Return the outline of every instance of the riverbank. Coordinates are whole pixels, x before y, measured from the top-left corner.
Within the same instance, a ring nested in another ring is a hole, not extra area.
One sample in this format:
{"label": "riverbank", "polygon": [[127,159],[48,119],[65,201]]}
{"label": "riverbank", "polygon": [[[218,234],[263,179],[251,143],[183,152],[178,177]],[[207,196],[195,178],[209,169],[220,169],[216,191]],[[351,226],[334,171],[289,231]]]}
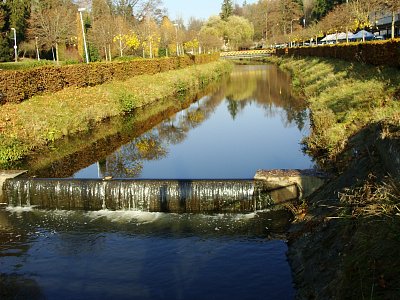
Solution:
{"label": "riverbank", "polygon": [[299,215],[291,230],[288,255],[298,293],[297,299],[398,299],[400,295],[400,259],[397,254],[400,244],[398,233],[400,229],[400,155],[400,82],[399,69],[380,68],[362,64],[351,64],[342,61],[311,58],[294,59],[290,58],[274,58],[271,60],[292,73],[294,87],[305,96],[312,112],[312,128],[310,136],[304,140],[305,147],[316,159],[320,166],[334,174],[334,178],[318,191],[306,199],[306,211]]}
{"label": "riverbank", "polygon": [[188,92],[194,92],[203,88],[209,83],[217,80],[232,70],[231,63],[224,61],[218,61],[209,64],[192,66],[184,69],[160,73],[153,75],[147,75],[137,76],[124,81],[115,81],[98,86],[83,88],[69,88],[53,94],[38,96],[19,104],[8,104],[0,107],[0,166],[8,166],[28,155],[32,151],[38,148],[49,146],[56,141],[65,137],[90,130],[107,119],[127,113],[150,104],[173,96],[180,102]]}

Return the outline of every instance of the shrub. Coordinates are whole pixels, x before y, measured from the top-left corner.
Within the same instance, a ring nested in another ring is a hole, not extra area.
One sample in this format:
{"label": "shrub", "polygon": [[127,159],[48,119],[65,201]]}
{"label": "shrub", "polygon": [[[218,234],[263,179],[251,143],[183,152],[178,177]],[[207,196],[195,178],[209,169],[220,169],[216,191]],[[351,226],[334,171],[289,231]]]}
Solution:
{"label": "shrub", "polygon": [[71,65],[61,67],[47,66],[29,70],[13,71],[5,71],[0,73],[0,104],[4,104],[8,102],[17,103],[30,98],[34,95],[45,92],[55,92],[63,89],[67,87],[83,87],[99,85],[114,79],[119,80],[124,80],[131,77],[144,74],[155,74],[161,72],[187,67],[196,64],[202,64],[215,61],[219,58],[219,54],[218,54],[178,57],[154,59],[129,60],[124,62],[98,63]]}
{"label": "shrub", "polygon": [[137,99],[135,95],[126,91],[122,91],[118,96],[119,101],[122,108],[123,112],[129,112],[131,111],[135,108],[137,103]]}
{"label": "shrub", "polygon": [[5,137],[2,135],[0,135],[0,166],[4,165],[11,161],[16,161],[22,158],[25,153],[26,150],[22,143],[17,139],[13,137]]}
{"label": "shrub", "polygon": [[379,41],[364,43],[363,42],[346,44],[324,45],[316,47],[302,47],[281,49],[277,49],[276,54],[280,56],[284,55],[295,56],[312,56],[334,58],[355,62],[360,62],[375,65],[387,65],[393,67],[400,67],[400,39],[393,39],[395,40]]}

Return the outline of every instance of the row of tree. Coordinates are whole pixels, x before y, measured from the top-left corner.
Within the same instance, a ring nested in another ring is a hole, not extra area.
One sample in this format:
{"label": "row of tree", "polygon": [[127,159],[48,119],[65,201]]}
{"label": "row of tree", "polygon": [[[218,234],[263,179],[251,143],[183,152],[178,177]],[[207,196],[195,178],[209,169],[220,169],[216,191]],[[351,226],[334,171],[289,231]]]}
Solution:
{"label": "row of tree", "polygon": [[[89,59],[93,61],[101,59],[110,60],[116,56],[133,55],[147,57],[178,55],[188,52],[196,53],[217,50],[223,46],[237,48],[243,45],[250,45],[252,41],[254,32],[252,24],[244,18],[230,14],[223,18],[217,17],[210,18],[207,22],[192,18],[186,28],[182,18],[171,22],[162,6],[161,0],[95,0],[87,1],[57,0],[4,0],[0,5],[0,27],[1,31],[0,48],[0,61],[11,60],[13,39],[11,28],[16,29],[19,55],[23,57],[27,55],[39,58],[44,55],[58,61],[59,57],[84,60],[83,30],[87,41]],[[81,12],[77,12],[80,7],[88,8]]]}
{"label": "row of tree", "polygon": [[395,27],[395,14],[400,11],[400,0],[260,0],[255,4],[247,5],[235,10],[240,14],[252,21],[255,29],[255,40],[265,39],[268,44],[308,40],[323,36],[326,34],[349,30],[354,31],[365,29],[374,29],[377,20],[385,15],[390,15],[392,20],[392,25],[391,34],[394,39]]}
{"label": "row of tree", "polygon": [[[382,13],[391,13],[393,21],[396,12],[400,10],[400,0],[261,0],[253,4],[234,4],[232,0],[222,0],[220,16],[212,16],[207,21],[191,18],[186,26],[182,19],[170,20],[161,0],[1,0],[0,5],[0,60],[4,61],[12,58],[13,37],[10,28],[15,28],[20,56],[38,57],[40,53],[56,60],[60,57],[83,60],[82,22],[87,42],[90,60],[110,60],[117,56],[132,55],[150,57],[182,54],[186,52],[196,53],[224,49],[237,49],[250,47],[255,40],[267,45],[284,42],[314,39],[328,33],[368,28],[375,25],[375,19]],[[79,7],[87,8],[81,16],[78,12]]]}

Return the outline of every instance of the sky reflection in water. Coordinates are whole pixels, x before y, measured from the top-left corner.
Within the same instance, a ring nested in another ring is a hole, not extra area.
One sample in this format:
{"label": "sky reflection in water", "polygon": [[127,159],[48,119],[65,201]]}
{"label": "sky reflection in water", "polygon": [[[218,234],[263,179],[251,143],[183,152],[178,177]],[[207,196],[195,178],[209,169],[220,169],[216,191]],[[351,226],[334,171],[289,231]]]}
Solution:
{"label": "sky reflection in water", "polygon": [[229,79],[221,84],[220,88],[214,93],[203,98],[186,109],[176,114],[99,162],[76,173],[74,178],[93,178],[111,176],[116,178],[205,179],[252,178],[258,169],[304,169],[313,167],[311,159],[301,151],[300,141],[308,132],[309,124],[307,111],[303,103],[291,95],[289,77],[274,66],[263,66],[237,66]]}

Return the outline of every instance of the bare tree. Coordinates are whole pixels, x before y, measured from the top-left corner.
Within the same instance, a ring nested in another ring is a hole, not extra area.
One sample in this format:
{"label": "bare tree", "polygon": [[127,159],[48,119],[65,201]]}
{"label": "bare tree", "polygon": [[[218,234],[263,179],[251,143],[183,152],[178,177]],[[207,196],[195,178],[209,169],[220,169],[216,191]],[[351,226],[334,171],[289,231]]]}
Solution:
{"label": "bare tree", "polygon": [[91,40],[95,43],[98,48],[103,50],[106,61],[111,61],[112,59],[111,47],[116,30],[116,25],[115,18],[112,14],[112,9],[109,4],[107,0],[92,0],[92,27],[90,32],[90,36]]}
{"label": "bare tree", "polygon": [[400,9],[400,1],[398,0],[370,0],[372,1],[375,8],[384,11],[382,12],[387,12],[391,14],[391,20],[392,18],[391,27],[391,38],[393,39],[395,36],[395,15]]}
{"label": "bare tree", "polygon": [[32,0],[32,8],[30,22],[31,29],[30,34],[33,37],[37,37],[49,50],[55,46],[57,65],[59,61],[59,43],[65,43],[66,39],[73,34],[76,27],[75,19],[76,11],[76,7],[68,0]]}

